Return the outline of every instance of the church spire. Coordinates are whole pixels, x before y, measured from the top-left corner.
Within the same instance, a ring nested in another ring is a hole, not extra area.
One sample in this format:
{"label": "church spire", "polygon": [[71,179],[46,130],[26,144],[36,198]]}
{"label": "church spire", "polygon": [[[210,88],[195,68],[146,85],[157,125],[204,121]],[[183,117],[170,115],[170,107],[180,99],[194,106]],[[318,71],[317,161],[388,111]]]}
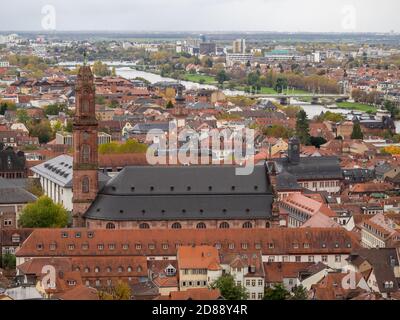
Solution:
{"label": "church spire", "polygon": [[79,70],[76,82],[75,93],[75,114],[73,126],[73,146],[74,150],[73,159],[73,223],[74,227],[80,227],[84,226],[84,220],[83,216],[97,195],[98,189],[98,144],[97,140],[98,124],[95,113],[95,93],[94,78],[90,66],[84,65]]}

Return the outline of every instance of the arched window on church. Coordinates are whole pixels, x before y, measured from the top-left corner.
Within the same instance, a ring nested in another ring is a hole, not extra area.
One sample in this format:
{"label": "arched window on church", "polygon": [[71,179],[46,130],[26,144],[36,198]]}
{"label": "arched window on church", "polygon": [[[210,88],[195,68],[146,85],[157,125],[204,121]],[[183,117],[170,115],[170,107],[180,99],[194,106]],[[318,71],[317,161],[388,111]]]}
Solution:
{"label": "arched window on church", "polygon": [[200,223],[198,223],[196,227],[198,229],[206,229],[206,224],[202,222]]}
{"label": "arched window on church", "polygon": [[90,146],[88,145],[83,145],[82,148],[82,162],[85,163],[89,163],[90,161]]}
{"label": "arched window on church", "polygon": [[115,225],[112,223],[107,223],[106,228],[107,229],[115,229]]}
{"label": "arched window on church", "polygon": [[252,227],[252,223],[250,222],[246,222],[243,224],[243,228],[246,229],[251,229]]}
{"label": "arched window on church", "polygon": [[182,228],[180,223],[176,222],[177,223],[173,223],[171,227],[173,229],[181,229]]}
{"label": "arched window on church", "polygon": [[89,177],[85,176],[84,178],[83,176],[82,183],[82,192],[85,193],[89,193]]}
{"label": "arched window on church", "polygon": [[84,113],[88,113],[89,111],[89,102],[85,99],[84,101],[83,99],[82,106],[82,112]]}
{"label": "arched window on church", "polygon": [[219,228],[224,229],[229,229],[230,228],[229,223],[225,222],[221,222],[223,223],[220,223]]}

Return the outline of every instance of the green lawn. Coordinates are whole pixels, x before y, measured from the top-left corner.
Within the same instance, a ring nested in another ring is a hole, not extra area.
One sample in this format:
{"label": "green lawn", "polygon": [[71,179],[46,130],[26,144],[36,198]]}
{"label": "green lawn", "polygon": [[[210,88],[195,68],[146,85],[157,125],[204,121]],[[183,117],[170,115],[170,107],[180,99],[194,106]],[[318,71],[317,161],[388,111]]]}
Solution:
{"label": "green lawn", "polygon": [[267,87],[261,87],[260,95],[261,94],[277,94],[277,91],[275,89]]}
{"label": "green lawn", "polygon": [[196,74],[192,74],[188,73],[184,76],[184,80],[193,82],[200,83],[202,80],[204,84],[216,84],[216,81],[214,77],[212,76]]}
{"label": "green lawn", "polygon": [[338,107],[345,109],[354,110],[365,112],[376,112],[377,108],[373,106],[365,104],[360,103],[344,102],[339,102],[341,103],[337,103]]}

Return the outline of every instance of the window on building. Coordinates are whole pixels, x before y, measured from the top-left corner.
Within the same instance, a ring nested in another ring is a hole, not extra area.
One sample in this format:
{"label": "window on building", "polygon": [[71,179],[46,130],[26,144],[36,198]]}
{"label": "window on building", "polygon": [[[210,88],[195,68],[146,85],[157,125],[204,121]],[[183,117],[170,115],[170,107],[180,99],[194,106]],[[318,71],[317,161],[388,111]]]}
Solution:
{"label": "window on building", "polygon": [[173,229],[181,229],[182,228],[180,223],[176,222],[177,223],[173,223],[171,227]]}
{"label": "window on building", "polygon": [[258,286],[262,286],[261,287],[263,286],[263,281],[264,280],[260,279],[258,281]]}
{"label": "window on building", "polygon": [[252,227],[252,223],[250,222],[246,222],[243,224],[243,228],[247,229],[251,229]]}
{"label": "window on building", "polygon": [[335,262],[341,262],[341,255],[336,255],[335,258]]}
{"label": "window on building", "polygon": [[221,222],[223,223],[220,223],[219,228],[222,229],[229,229],[230,228],[229,223],[225,222]]}
{"label": "window on building", "polygon": [[301,256],[295,256],[295,262],[301,262]]}
{"label": "window on building", "polygon": [[142,249],[142,245],[138,243],[138,244],[135,245],[136,250],[141,250]]}
{"label": "window on building", "polygon": [[140,229],[150,229],[150,225],[147,223],[141,223],[139,226]]}
{"label": "window on building", "polygon": [[82,155],[82,163],[89,163],[90,161],[90,154],[91,150],[89,145],[84,144],[83,146],[82,144],[82,151],[81,149]]}
{"label": "window on building", "polygon": [[89,177],[85,176],[84,178],[83,176],[82,183],[82,192],[85,193],[89,193]]}
{"label": "window on building", "polygon": [[107,223],[106,225],[106,229],[115,229],[115,224],[111,223]]}
{"label": "window on building", "polygon": [[169,245],[167,243],[163,243],[162,246],[163,250],[168,250]]}
{"label": "window on building", "polygon": [[99,267],[95,267],[95,270],[94,268],[95,273],[99,273],[100,272],[100,268]]}
{"label": "window on building", "polygon": [[206,229],[206,224],[202,222],[200,224],[199,222],[196,226],[197,229]]}
{"label": "window on building", "polygon": [[103,250],[104,249],[104,245],[102,244],[98,244],[98,247],[97,245],[98,250]]}

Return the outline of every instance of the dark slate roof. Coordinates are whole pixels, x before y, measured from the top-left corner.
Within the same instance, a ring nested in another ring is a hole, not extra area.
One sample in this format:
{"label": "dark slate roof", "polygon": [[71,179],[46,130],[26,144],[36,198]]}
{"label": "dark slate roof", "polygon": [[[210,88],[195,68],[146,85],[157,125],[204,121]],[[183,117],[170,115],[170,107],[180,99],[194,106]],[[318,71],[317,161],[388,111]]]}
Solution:
{"label": "dark slate roof", "polygon": [[[381,248],[377,249],[360,249],[350,255],[348,260],[357,266],[366,260],[370,263],[373,269],[377,282],[377,284],[381,292],[394,292],[398,290],[399,286],[394,272],[394,268],[399,266],[399,261],[396,250],[395,248]],[[384,283],[392,281],[394,285],[393,288],[385,288]]]}
{"label": "dark slate roof", "polygon": [[302,188],[298,183],[296,178],[297,177],[285,171],[278,175],[277,176],[276,183],[276,187],[277,191],[288,190],[301,190]]}
{"label": "dark slate roof", "polygon": [[343,176],[338,157],[300,157],[300,164],[294,164],[289,162],[287,158],[278,159],[274,159],[276,165],[276,169],[278,173],[285,171],[295,176],[299,180],[338,179],[343,179]]}
{"label": "dark slate roof", "polygon": [[241,219],[264,218],[270,217],[273,198],[271,188],[268,182],[266,168],[262,166],[255,166],[253,174],[246,176],[235,175],[235,166],[163,166],[142,167],[126,167],[119,174],[109,181],[100,192],[92,205],[86,213],[86,217],[90,219],[117,220],[167,220],[200,219]]}
{"label": "dark slate roof", "polygon": [[151,130],[160,130],[165,132],[169,130],[169,123],[167,122],[163,122],[161,123],[139,123],[134,126],[130,131],[131,133],[144,134],[148,133]]}
{"label": "dark slate roof", "polygon": [[[61,155],[31,168],[31,171],[37,174],[42,177],[42,176],[60,186],[66,188],[72,188],[73,180],[73,157],[66,155]],[[100,187],[103,187],[110,177],[99,171],[98,175],[99,183]]]}
{"label": "dark slate roof", "polygon": [[6,179],[0,178],[0,204],[21,204],[28,203],[36,201],[36,196],[35,196],[24,189],[14,184]]}

